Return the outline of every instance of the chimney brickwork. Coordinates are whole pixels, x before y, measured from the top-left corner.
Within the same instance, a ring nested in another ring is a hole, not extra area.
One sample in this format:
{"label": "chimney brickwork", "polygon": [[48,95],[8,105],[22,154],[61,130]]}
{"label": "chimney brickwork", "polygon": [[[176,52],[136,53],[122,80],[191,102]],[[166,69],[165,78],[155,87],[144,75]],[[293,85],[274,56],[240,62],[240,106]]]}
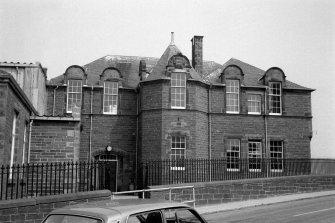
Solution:
{"label": "chimney brickwork", "polygon": [[203,74],[203,36],[194,36],[191,41],[192,43],[192,65],[195,70],[200,74]]}

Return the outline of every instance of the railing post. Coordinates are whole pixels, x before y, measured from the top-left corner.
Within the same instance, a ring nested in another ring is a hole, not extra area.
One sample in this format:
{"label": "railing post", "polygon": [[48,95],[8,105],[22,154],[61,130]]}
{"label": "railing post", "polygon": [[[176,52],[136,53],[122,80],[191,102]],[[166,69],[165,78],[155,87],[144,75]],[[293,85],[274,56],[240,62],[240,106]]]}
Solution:
{"label": "railing post", "polygon": [[193,201],[193,206],[195,209],[196,203],[195,194],[195,190],[194,185],[192,189],[193,195],[193,199],[194,203]]}
{"label": "railing post", "polygon": [[169,201],[173,200],[172,199],[172,191],[170,187],[169,189]]}

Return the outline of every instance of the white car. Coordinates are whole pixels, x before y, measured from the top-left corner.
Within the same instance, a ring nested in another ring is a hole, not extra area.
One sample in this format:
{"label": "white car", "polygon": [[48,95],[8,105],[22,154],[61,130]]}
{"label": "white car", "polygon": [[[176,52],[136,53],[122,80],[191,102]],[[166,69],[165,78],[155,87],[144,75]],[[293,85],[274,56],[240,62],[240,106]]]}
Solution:
{"label": "white car", "polygon": [[173,202],[149,199],[122,199],[120,200],[116,200],[93,202],[69,206],[52,211],[45,219],[42,223],[206,223],[206,221],[191,207],[185,204]]}

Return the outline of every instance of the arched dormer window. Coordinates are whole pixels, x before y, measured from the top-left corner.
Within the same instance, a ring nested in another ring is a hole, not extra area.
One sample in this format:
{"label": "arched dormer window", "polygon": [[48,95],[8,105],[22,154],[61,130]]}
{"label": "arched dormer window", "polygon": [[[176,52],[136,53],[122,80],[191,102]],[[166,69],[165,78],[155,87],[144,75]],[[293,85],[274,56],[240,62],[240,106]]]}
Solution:
{"label": "arched dormer window", "polygon": [[224,69],[221,76],[221,80],[226,86],[225,90],[226,106],[226,111],[227,113],[238,114],[240,111],[240,87],[241,83],[243,80],[244,75],[242,71],[238,66],[234,65],[230,65]]}
{"label": "arched dormer window", "polygon": [[74,109],[80,110],[76,112],[80,112],[82,101],[82,86],[84,82],[86,85],[87,75],[82,67],[75,65],[68,67],[64,74],[65,79],[64,77],[65,82],[67,85],[67,97],[66,112],[68,113],[72,113]]}
{"label": "arched dormer window", "polygon": [[263,80],[264,85],[268,85],[268,104],[269,114],[272,115],[281,115],[282,113],[282,88],[284,84],[285,86],[285,81],[286,77],[284,73],[280,68],[274,67],[267,70],[261,80]]}
{"label": "arched dormer window", "polygon": [[117,114],[118,106],[118,97],[119,91],[118,91],[122,78],[121,74],[119,70],[115,68],[108,68],[103,71],[99,79],[103,81],[103,87],[104,91],[103,98],[103,114],[115,115]]}
{"label": "arched dormer window", "polygon": [[188,74],[188,69],[190,69],[191,68],[190,63],[186,56],[185,56],[180,53],[178,53],[170,58],[168,62],[167,69],[168,72],[170,72],[171,78],[171,108],[174,109],[185,109],[186,107],[186,82]]}

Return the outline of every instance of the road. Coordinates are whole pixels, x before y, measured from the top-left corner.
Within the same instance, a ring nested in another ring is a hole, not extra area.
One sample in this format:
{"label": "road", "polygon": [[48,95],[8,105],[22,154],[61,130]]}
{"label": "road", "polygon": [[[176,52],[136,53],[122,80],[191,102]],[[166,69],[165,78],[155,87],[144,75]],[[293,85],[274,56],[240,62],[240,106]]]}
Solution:
{"label": "road", "polygon": [[335,223],[335,194],[334,196],[330,196],[301,200],[254,207],[247,208],[236,210],[222,212],[203,215],[206,220],[210,223],[236,223],[240,222],[247,223],[294,223]]}

